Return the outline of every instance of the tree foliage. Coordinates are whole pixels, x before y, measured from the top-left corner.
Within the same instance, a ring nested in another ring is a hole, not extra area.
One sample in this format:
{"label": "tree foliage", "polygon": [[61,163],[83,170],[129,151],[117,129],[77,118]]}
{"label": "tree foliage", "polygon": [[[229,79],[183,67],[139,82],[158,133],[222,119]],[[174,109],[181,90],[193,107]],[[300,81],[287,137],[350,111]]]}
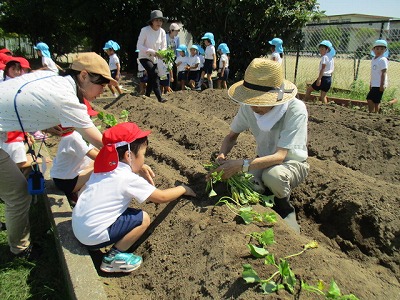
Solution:
{"label": "tree foliage", "polygon": [[95,1],[83,0],[2,0],[0,6],[0,27],[7,32],[14,32],[27,35],[31,40],[33,44],[39,41],[43,41],[51,45],[52,52],[65,53],[75,50],[76,46],[86,46],[85,50],[91,50],[102,54],[102,47],[107,40],[112,39],[117,41],[121,46],[120,56],[123,64],[129,68],[134,67],[136,42],[141,28],[146,25],[151,9],[161,9],[166,16],[173,20],[179,20],[192,35],[195,43],[199,43],[202,35],[206,32],[214,32],[217,44],[224,42],[228,44],[231,50],[231,65],[235,70],[243,71],[252,59],[261,55],[266,55],[269,50],[268,40],[274,37],[281,37],[287,46],[303,25],[319,13],[315,10],[316,0],[183,0],[179,2],[169,1],[160,2],[139,0],[99,0]]}

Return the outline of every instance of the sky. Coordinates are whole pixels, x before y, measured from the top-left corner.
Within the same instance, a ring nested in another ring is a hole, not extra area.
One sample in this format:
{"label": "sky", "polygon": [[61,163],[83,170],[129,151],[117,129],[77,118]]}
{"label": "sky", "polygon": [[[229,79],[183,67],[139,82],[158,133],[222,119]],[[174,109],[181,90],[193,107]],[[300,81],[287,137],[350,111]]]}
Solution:
{"label": "sky", "polygon": [[400,0],[316,0],[320,5],[320,10],[326,10],[325,15],[352,14],[354,13],[371,15],[384,16],[391,17],[400,19]]}

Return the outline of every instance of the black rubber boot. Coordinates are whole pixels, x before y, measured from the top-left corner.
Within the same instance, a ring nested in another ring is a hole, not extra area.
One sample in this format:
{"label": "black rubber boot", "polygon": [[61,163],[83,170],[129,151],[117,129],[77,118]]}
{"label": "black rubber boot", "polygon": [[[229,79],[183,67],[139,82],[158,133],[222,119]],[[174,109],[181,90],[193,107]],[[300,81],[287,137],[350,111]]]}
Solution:
{"label": "black rubber boot", "polygon": [[291,205],[290,200],[290,195],[284,198],[279,198],[275,197],[274,202],[275,200],[275,204],[273,208],[296,233],[300,233],[300,227],[297,222],[296,217],[295,208]]}

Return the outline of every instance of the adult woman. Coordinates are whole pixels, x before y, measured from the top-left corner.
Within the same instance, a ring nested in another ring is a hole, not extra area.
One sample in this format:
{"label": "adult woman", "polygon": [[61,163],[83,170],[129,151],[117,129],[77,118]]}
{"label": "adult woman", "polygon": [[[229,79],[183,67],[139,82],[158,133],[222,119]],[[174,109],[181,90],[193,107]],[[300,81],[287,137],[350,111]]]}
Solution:
{"label": "adult woman", "polygon": [[[98,148],[102,148],[102,135],[92,122],[88,114],[83,99],[93,100],[103,92],[104,86],[110,83],[116,85],[116,81],[111,78],[107,62],[95,53],[82,53],[77,56],[66,76],[58,76],[49,71],[39,71],[24,75],[0,84],[0,140],[5,140],[6,132],[15,130],[28,131],[42,130],[60,124],[64,127],[74,127],[85,139]],[[29,256],[31,252],[29,220],[29,212],[31,197],[28,192],[26,179],[15,164],[4,150],[0,149],[0,197],[6,204],[5,213],[10,250],[13,254]],[[18,120],[16,109],[20,119]]]}
{"label": "adult woman", "polygon": [[160,88],[160,83],[159,78],[156,72],[157,68],[157,61],[161,58],[157,51],[166,49],[167,48],[165,31],[161,27],[163,23],[166,19],[160,10],[155,10],[150,13],[150,18],[148,22],[148,26],[142,28],[137,41],[137,48],[139,51],[139,60],[140,62],[147,72],[148,76],[148,80],[145,95],[149,97],[152,90],[153,90],[159,102],[166,102],[166,99],[162,98]]}

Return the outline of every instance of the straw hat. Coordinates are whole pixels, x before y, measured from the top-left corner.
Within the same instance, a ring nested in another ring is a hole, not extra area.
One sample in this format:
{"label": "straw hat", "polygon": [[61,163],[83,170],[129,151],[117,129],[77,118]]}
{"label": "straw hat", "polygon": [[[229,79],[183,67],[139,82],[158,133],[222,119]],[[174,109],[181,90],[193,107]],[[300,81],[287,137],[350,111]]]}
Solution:
{"label": "straw hat", "polygon": [[255,58],[246,69],[243,80],[232,85],[228,90],[228,94],[231,99],[239,103],[252,106],[274,106],[283,104],[289,101],[295,97],[297,93],[297,87],[291,82],[284,79],[282,67],[280,63],[264,58]]}

